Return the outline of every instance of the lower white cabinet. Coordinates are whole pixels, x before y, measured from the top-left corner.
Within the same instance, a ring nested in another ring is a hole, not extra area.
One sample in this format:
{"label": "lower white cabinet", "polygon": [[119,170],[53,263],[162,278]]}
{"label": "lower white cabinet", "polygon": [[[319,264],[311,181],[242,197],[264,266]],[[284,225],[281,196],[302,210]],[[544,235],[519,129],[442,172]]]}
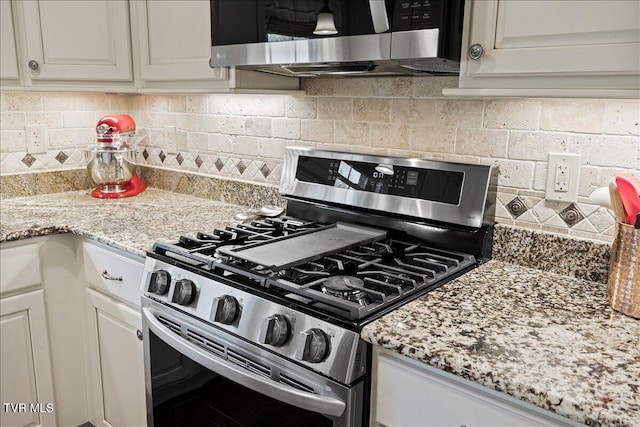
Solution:
{"label": "lower white cabinet", "polygon": [[90,421],[94,426],[133,427],[146,425],[146,409],[142,342],[138,336],[141,329],[140,301],[138,289],[143,269],[143,259],[68,233],[0,243],[0,426],[78,426]]}
{"label": "lower white cabinet", "polygon": [[95,426],[110,426],[133,427],[146,425],[146,414],[143,351],[141,314],[122,302],[90,289],[86,289],[89,315],[89,346],[91,381],[93,385],[95,418],[93,422]]}
{"label": "lower white cabinet", "polygon": [[372,425],[391,427],[466,426],[520,427],[531,426],[580,426],[581,424],[517,400],[511,397],[403,356],[385,351],[375,346],[374,357],[374,387],[372,399]]}
{"label": "lower white cabinet", "polygon": [[139,287],[143,270],[143,259],[89,240],[82,240],[78,252],[79,275],[86,288],[87,327],[89,387],[92,395],[91,421],[95,426],[122,427],[146,426],[146,402],[144,376],[142,330]]}
{"label": "lower white cabinet", "polygon": [[54,394],[44,299],[44,291],[40,289],[0,299],[0,335],[2,342],[0,346],[0,392],[2,408],[0,408],[0,426],[56,426]]}

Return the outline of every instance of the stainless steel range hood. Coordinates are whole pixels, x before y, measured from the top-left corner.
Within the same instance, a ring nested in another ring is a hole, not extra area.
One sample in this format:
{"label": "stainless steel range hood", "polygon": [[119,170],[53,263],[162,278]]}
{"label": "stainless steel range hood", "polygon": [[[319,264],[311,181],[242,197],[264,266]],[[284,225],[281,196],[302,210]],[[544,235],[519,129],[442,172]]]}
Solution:
{"label": "stainless steel range hood", "polygon": [[428,75],[459,74],[459,61],[438,57],[439,29],[430,29],[392,34],[391,33],[323,39],[301,40],[274,43],[264,43],[245,45],[220,46],[215,48],[217,59],[211,61],[213,66],[234,66],[239,69],[266,72],[295,77],[347,77],[377,75]]}
{"label": "stainless steel range hood", "polygon": [[[463,0],[428,0],[408,1],[370,0],[366,9],[370,12],[371,32],[367,34],[347,35],[338,34],[330,37],[285,36],[268,33],[244,43],[224,40],[229,37],[219,29],[217,33],[212,33],[212,51],[211,66],[230,66],[245,70],[259,71],[294,77],[339,77],[411,75],[450,75],[459,73],[459,65]],[[212,22],[222,19],[225,5],[222,1],[212,0]],[[424,21],[416,22],[416,9],[410,10],[416,4],[420,5]],[[410,29],[426,25],[432,28]],[[407,16],[412,22],[401,22]],[[338,3],[329,3],[336,9]],[[260,12],[256,22],[260,25]],[[386,3],[386,8],[379,8]]]}

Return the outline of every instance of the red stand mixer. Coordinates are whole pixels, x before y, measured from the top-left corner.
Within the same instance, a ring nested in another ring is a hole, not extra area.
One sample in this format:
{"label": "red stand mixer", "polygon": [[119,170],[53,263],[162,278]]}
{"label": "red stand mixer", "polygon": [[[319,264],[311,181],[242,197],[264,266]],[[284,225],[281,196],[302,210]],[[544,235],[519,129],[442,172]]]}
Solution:
{"label": "red stand mixer", "polygon": [[135,137],[135,131],[136,127],[133,118],[125,114],[120,114],[101,117],[96,125],[97,139],[97,146],[87,148],[84,153],[87,160],[87,168],[92,178],[98,185],[90,194],[95,198],[118,198],[134,196],[145,190],[147,186],[139,177],[135,171],[136,167],[135,158],[137,153],[136,146],[144,137]]}

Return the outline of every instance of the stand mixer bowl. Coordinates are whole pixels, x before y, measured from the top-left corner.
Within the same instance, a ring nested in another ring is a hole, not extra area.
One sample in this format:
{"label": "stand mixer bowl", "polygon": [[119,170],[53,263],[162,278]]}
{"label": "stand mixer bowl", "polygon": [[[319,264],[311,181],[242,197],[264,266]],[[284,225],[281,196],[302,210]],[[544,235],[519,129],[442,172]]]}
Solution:
{"label": "stand mixer bowl", "polygon": [[116,149],[105,149],[91,147],[85,150],[85,157],[87,161],[87,168],[93,180],[99,186],[99,190],[103,193],[119,193],[125,191],[134,174],[136,166],[135,160],[136,156],[136,149],[132,148]]}

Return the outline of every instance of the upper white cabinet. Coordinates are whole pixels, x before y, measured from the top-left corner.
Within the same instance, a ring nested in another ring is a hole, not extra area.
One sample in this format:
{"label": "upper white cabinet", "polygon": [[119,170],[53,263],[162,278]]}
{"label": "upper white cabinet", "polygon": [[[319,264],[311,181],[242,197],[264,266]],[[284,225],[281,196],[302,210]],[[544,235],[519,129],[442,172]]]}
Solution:
{"label": "upper white cabinet", "polygon": [[34,86],[50,86],[70,82],[79,87],[97,84],[103,86],[114,85],[123,86],[133,81],[128,3],[124,0],[31,0],[15,2],[19,23],[21,43],[23,47],[22,64],[26,84]]}
{"label": "upper white cabinet", "polygon": [[210,68],[210,7],[208,0],[1,0],[2,61],[0,77],[3,87],[9,86],[40,90],[58,90],[124,92],[193,92],[208,93],[250,90],[299,90],[299,79],[254,72],[239,72],[226,68]]}
{"label": "upper white cabinet", "polygon": [[209,63],[211,50],[210,0],[138,0],[131,2],[132,26],[137,36],[137,41],[134,45],[139,52],[135,55],[140,61],[141,92],[188,91],[192,92],[231,91],[247,89],[278,89],[297,90],[299,86],[298,79],[255,72],[239,72],[223,67],[210,68]]}
{"label": "upper white cabinet", "polygon": [[[470,94],[519,95],[636,97],[640,92],[640,2],[623,0],[471,0],[466,3],[460,79],[460,89],[444,92],[463,95],[466,88]],[[470,49],[479,55],[481,45],[483,53],[473,60]]]}
{"label": "upper white cabinet", "polygon": [[13,21],[13,16],[11,3],[7,1],[0,1],[0,83],[2,86],[19,85],[20,81],[17,50]]}
{"label": "upper white cabinet", "polygon": [[145,82],[164,81],[207,81],[227,79],[227,69],[212,69],[209,65],[211,46],[207,42],[210,38],[210,21],[209,2],[198,0],[177,1],[157,0],[131,2],[132,15],[136,17],[136,27],[139,38],[140,56],[140,75]]}

